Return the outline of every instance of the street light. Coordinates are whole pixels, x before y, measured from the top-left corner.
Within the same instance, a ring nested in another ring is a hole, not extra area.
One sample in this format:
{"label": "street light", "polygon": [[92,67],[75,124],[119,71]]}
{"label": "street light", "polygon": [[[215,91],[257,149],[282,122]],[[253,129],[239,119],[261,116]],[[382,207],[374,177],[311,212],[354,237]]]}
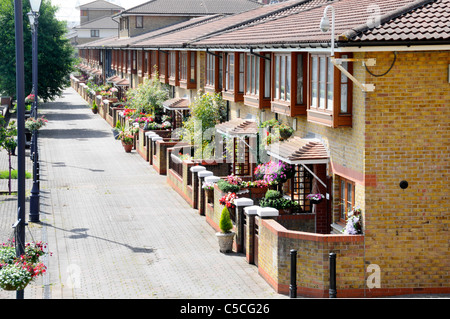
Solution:
{"label": "street light", "polygon": [[[18,217],[15,226],[16,255],[19,257],[24,254],[25,234],[25,132],[25,127],[24,123],[25,113],[24,73],[24,56],[23,33],[23,23],[22,0],[14,0],[15,41],[16,61],[16,92],[17,114],[17,144],[18,152],[17,157],[18,185],[17,198],[18,208],[17,212]],[[24,299],[24,292],[22,290],[16,292],[16,299]]]}
{"label": "street light", "polygon": [[[30,22],[32,37],[32,78],[34,99],[32,111],[32,115],[37,120],[38,112],[38,23],[39,11],[41,3],[41,0],[30,0],[31,12],[28,13],[28,17]],[[39,222],[40,201],[39,198],[38,161],[39,156],[38,153],[38,131],[34,129],[32,137],[31,157],[33,161],[33,184],[30,196],[30,212],[29,216],[31,222]]]}
{"label": "street light", "polygon": [[320,26],[321,31],[325,33],[329,30],[330,26],[330,22],[327,16],[327,12],[331,7],[332,13],[332,18],[331,29],[332,27],[331,34],[331,57],[334,57],[334,52],[335,22],[335,11],[333,5],[329,5],[324,9],[323,16],[321,19]]}
{"label": "street light", "polygon": [[41,0],[29,0],[31,7],[31,11],[34,13],[38,13],[40,8],[41,2]]}

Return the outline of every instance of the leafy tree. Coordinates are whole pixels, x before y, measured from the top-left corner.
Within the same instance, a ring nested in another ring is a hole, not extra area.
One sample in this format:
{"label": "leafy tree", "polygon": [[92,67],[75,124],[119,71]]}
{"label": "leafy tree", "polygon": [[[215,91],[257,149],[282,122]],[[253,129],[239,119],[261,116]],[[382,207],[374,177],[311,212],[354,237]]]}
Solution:
{"label": "leafy tree", "polygon": [[161,114],[163,109],[163,102],[169,98],[169,94],[168,87],[164,85],[159,81],[158,76],[155,76],[150,79],[145,79],[137,88],[128,90],[127,93],[128,102],[129,102],[128,106],[133,109],[136,109],[136,114],[142,113],[146,114],[150,114],[153,116]]}
{"label": "leafy tree", "polygon": [[17,143],[16,136],[17,138],[17,129],[15,121],[10,121],[7,126],[4,116],[0,115],[0,147],[6,150],[8,154],[9,164],[9,179],[8,184],[9,190],[9,194],[11,194],[11,172],[12,168],[11,157],[14,153]]}
{"label": "leafy tree", "polygon": [[214,129],[215,125],[223,121],[226,117],[226,105],[220,94],[212,94],[199,91],[197,97],[191,102],[190,109],[190,116],[183,124],[183,128],[180,133],[184,141],[196,146],[194,157],[198,159],[203,159],[210,158],[214,152],[214,143],[215,131]]}
{"label": "leafy tree", "polygon": [[[50,0],[43,0],[40,9],[38,32],[38,96],[46,101],[53,99],[61,94],[64,88],[69,85],[69,80],[68,75],[73,69],[75,62],[73,52],[73,48],[65,37],[66,27],[65,22],[56,20],[55,14],[58,8],[52,5]],[[0,93],[15,97],[16,91],[15,44],[14,1],[8,0],[0,0],[0,62]],[[25,70],[25,93],[28,94],[32,89],[32,39],[31,30],[27,13],[31,10],[29,1],[23,1],[24,68]]]}

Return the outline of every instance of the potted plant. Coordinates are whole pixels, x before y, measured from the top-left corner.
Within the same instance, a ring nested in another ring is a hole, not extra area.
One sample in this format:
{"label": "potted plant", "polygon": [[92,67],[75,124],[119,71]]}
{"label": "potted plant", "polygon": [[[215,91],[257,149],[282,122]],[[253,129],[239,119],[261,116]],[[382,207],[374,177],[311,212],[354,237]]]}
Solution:
{"label": "potted plant", "polygon": [[221,231],[216,233],[218,239],[219,245],[219,249],[221,253],[227,253],[232,251],[233,240],[234,238],[235,232],[232,231],[233,225],[229,213],[228,208],[224,207],[221,213],[219,225]]}
{"label": "potted plant", "polygon": [[133,147],[134,141],[134,137],[132,133],[128,131],[121,131],[119,135],[119,139],[120,139],[124,148],[125,152],[130,153]]}
{"label": "potted plant", "polygon": [[97,114],[98,112],[98,107],[95,101],[94,101],[92,105],[91,109],[94,114]]}
{"label": "potted plant", "polygon": [[359,206],[355,206],[352,211],[348,212],[348,217],[346,225],[342,231],[345,234],[355,235],[358,234],[362,234],[362,211],[360,207]]}
{"label": "potted plant", "polygon": [[205,190],[207,199],[208,199],[208,202],[212,202],[214,191],[214,183],[210,182],[203,182],[202,187]]}

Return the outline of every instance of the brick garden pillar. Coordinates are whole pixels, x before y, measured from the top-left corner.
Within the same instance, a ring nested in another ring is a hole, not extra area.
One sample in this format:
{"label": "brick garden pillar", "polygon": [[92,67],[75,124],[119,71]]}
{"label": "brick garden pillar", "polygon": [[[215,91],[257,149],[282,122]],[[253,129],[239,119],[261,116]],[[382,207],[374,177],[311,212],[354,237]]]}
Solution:
{"label": "brick garden pillar", "polygon": [[254,244],[255,236],[254,238],[255,219],[259,206],[248,206],[243,209],[247,220],[245,229],[243,230],[246,232],[245,248],[246,259],[249,264],[254,264],[254,248],[255,250]]}
{"label": "brick garden pillar", "polygon": [[[325,234],[329,234],[331,230],[331,225],[330,227],[331,222],[329,217],[328,206],[328,200],[324,199],[320,204],[316,204],[315,210],[316,218],[316,233]],[[313,172],[319,179],[325,183],[327,182],[327,173],[325,164],[315,164],[313,167]],[[316,184],[319,192],[324,195],[331,192],[331,190],[327,190],[320,182],[314,181]]]}
{"label": "brick garden pillar", "polygon": [[144,150],[146,154],[145,155],[146,160],[152,164],[152,158],[150,157],[151,143],[151,137],[156,136],[158,135],[154,132],[152,131],[148,131],[144,133]]}
{"label": "brick garden pillar", "polygon": [[254,205],[254,201],[252,199],[248,198],[239,198],[235,200],[236,212],[236,252],[242,252],[245,243],[244,242],[244,231],[245,233],[244,224],[244,208],[249,206],[253,206]]}
{"label": "brick garden pillar", "polygon": [[[207,196],[206,192],[202,187],[202,185],[199,185],[201,193],[203,194],[203,199],[201,203],[199,203],[199,212],[203,215],[205,214],[207,202],[208,197]],[[204,182],[207,183],[217,183],[221,178],[217,176],[211,175],[213,176],[208,176],[204,177]],[[212,193],[213,195],[213,190]]]}
{"label": "brick garden pillar", "polygon": [[213,172],[205,170],[201,170],[203,171],[198,172],[197,177],[198,175],[198,187],[197,185],[198,193],[198,197],[197,202],[200,216],[205,214],[205,192],[203,188],[202,187],[203,182],[205,177],[212,176],[213,176]]}
{"label": "brick garden pillar", "polygon": [[207,169],[203,166],[197,165],[199,166],[194,166],[190,168],[190,170],[192,174],[192,206],[195,210],[196,209],[198,208],[198,176],[197,176],[199,172],[204,171]]}

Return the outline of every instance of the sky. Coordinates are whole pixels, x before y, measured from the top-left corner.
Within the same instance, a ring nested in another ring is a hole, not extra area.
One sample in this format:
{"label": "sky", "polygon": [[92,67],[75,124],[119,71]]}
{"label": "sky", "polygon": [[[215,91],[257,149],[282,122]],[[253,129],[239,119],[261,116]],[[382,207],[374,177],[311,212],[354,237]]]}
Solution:
{"label": "sky", "polygon": [[[76,8],[77,6],[86,4],[95,1],[93,0],[51,0],[51,3],[59,7],[59,9],[56,16],[58,20],[75,21],[79,22],[80,12]],[[127,9],[128,9],[141,4],[150,1],[148,0],[107,0],[107,1],[117,5],[119,5]]]}

